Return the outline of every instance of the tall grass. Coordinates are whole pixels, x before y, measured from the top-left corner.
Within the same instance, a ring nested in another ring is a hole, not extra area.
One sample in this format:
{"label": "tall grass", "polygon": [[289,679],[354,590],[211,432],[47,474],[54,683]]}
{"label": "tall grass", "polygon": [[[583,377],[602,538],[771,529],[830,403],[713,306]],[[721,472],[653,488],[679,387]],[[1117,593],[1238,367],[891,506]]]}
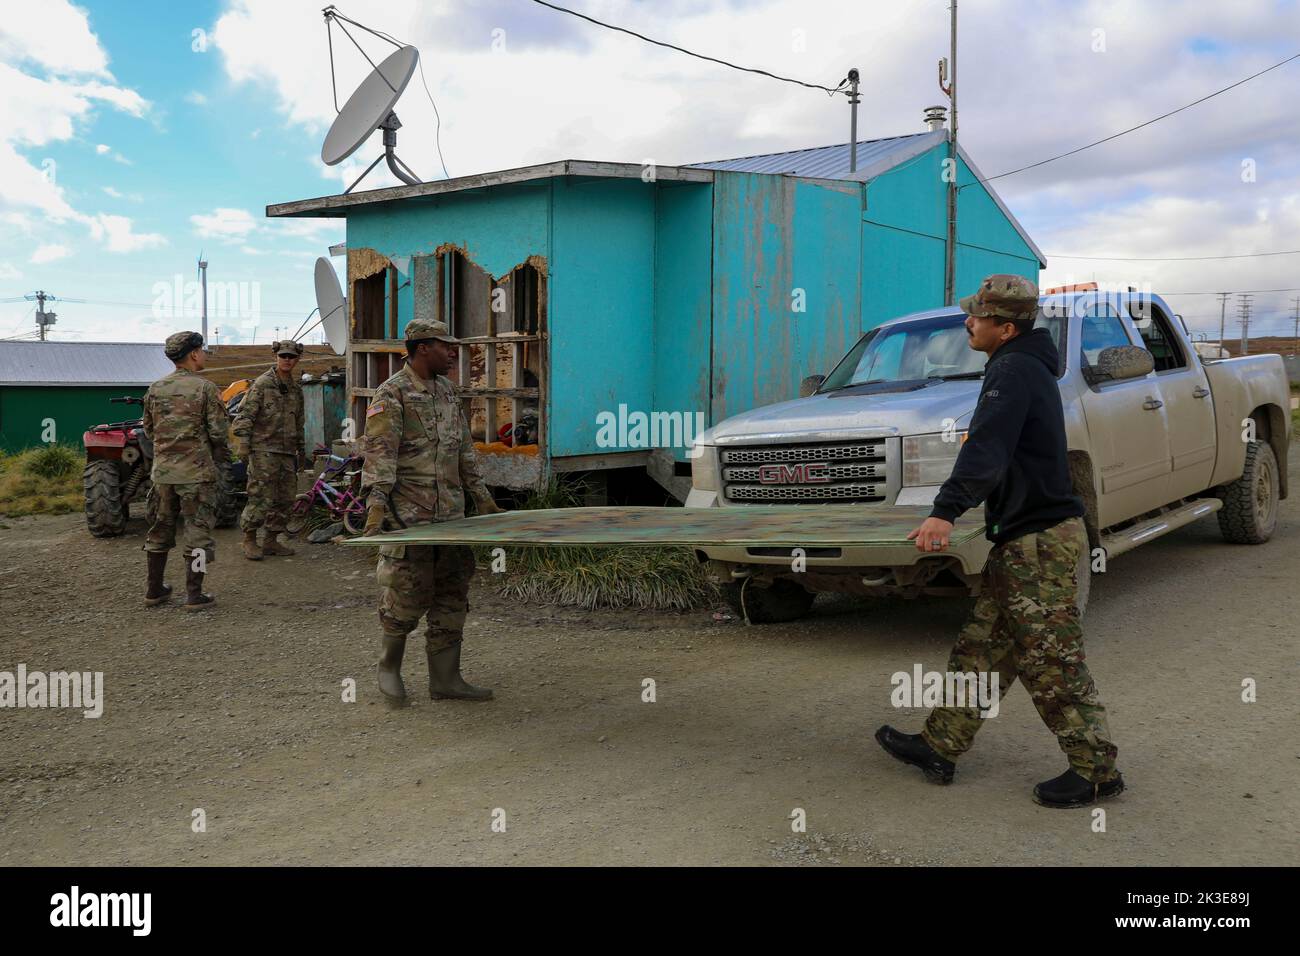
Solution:
{"label": "tall grass", "polygon": [[[505,574],[492,576],[502,597],[530,603],[574,606],[586,609],[607,608],[679,610],[708,606],[717,599],[716,588],[707,580],[691,549],[680,547],[506,547]],[[587,490],[581,483],[553,480],[547,487],[530,493],[520,508],[530,510],[581,506]],[[491,567],[490,547],[475,548],[478,563]]]}
{"label": "tall grass", "polygon": [[77,450],[66,446],[51,445],[12,453],[0,453],[0,515],[15,517],[37,514],[63,514],[81,511],[85,506],[81,477],[82,456]]}

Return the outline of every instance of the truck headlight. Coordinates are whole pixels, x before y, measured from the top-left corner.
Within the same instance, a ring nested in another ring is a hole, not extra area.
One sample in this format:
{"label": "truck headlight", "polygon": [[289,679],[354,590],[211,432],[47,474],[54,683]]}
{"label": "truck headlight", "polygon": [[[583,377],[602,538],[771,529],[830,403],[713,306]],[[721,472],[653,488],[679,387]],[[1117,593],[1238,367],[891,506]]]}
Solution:
{"label": "truck headlight", "polygon": [[693,489],[708,492],[715,492],[719,491],[718,482],[718,449],[714,446],[695,443],[690,450],[692,481]]}
{"label": "truck headlight", "polygon": [[907,487],[940,485],[949,477],[959,452],[967,437],[967,431],[908,436],[903,438],[903,485]]}

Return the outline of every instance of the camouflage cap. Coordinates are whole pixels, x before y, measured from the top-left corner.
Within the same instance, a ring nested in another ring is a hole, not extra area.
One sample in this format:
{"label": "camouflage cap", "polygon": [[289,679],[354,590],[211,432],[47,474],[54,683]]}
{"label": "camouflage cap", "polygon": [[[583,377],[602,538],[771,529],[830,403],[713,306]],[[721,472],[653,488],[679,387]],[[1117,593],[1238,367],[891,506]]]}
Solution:
{"label": "camouflage cap", "polygon": [[970,316],[1010,319],[1020,318],[1037,310],[1039,294],[1035,283],[1019,275],[997,274],[986,277],[976,294],[959,299],[959,307]]}
{"label": "camouflage cap", "polygon": [[274,342],[272,348],[274,353],[278,356],[284,355],[301,356],[304,350],[303,345],[292,340],[283,340]]}
{"label": "camouflage cap", "polygon": [[404,338],[407,342],[434,339],[453,344],[457,344],[459,340],[451,336],[447,326],[444,322],[420,320],[416,319],[409,322],[405,329]]}
{"label": "camouflage cap", "polygon": [[165,355],[174,362],[181,362],[185,356],[195,349],[203,346],[204,342],[203,338],[199,333],[191,331],[182,331],[171,334],[165,341],[164,348]]}

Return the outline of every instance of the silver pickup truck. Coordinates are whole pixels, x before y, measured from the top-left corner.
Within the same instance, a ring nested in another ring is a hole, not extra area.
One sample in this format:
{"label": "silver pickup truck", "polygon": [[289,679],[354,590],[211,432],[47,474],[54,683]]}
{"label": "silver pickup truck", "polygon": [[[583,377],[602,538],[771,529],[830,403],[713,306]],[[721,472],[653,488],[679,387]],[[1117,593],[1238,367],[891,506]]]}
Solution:
{"label": "silver pickup truck", "polygon": [[[1086,292],[1042,297],[1036,324],[1052,331],[1061,357],[1059,376],[1073,485],[1088,507],[1085,519],[1092,549],[1079,564],[1080,610],[1086,605],[1091,572],[1104,569],[1106,560],[1214,512],[1226,540],[1236,543],[1263,544],[1276,526],[1279,499],[1286,497],[1290,399],[1283,363],[1277,354],[1213,360],[1199,357],[1182,322],[1157,295]],[[743,507],[756,504],[856,503],[870,509],[928,506],[953,466],[976,404],[986,356],[968,348],[963,312],[952,307],[904,316],[868,331],[828,376],[805,379],[802,398],[732,416],[696,438],[688,507]],[[976,593],[990,543],[979,536],[937,556],[917,552],[900,564],[900,550],[872,545],[825,549],[704,547],[701,555],[732,606],[753,623],[791,620],[805,613],[820,590],[876,595],[966,595]],[[974,511],[959,519],[958,525],[983,519]]]}

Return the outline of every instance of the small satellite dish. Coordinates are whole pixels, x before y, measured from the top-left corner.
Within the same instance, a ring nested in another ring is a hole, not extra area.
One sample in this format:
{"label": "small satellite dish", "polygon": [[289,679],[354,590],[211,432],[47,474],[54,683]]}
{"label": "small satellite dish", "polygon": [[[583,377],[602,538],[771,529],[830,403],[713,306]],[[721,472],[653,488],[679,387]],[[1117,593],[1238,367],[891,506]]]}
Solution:
{"label": "small satellite dish", "polygon": [[348,338],[346,301],[342,293],[337,275],[328,258],[320,257],[316,260],[314,273],[315,295],[321,318],[322,327],[327,341],[336,355],[345,355]]}
{"label": "small satellite dish", "polygon": [[401,126],[393,108],[412,77],[420,57],[416,48],[408,45],[398,49],[379,64],[356,89],[337,116],[326,136],[321,151],[322,162],[332,166],[340,163],[358,149],[376,129],[382,128],[385,150],[344,193],[350,192],[381,160],[386,160],[394,176],[412,186],[422,182],[395,154],[396,132]]}

